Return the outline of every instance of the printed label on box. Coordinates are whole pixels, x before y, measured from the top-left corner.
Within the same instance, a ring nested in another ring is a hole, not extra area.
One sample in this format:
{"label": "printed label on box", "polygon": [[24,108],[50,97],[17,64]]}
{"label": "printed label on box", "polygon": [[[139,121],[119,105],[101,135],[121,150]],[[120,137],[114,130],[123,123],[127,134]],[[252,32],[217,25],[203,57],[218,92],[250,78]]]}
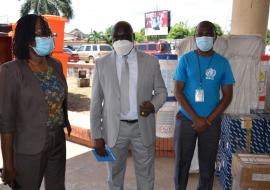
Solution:
{"label": "printed label on box", "polygon": [[270,174],[258,174],[254,173],[253,175],[252,173],[252,180],[255,181],[269,181],[270,183]]}
{"label": "printed label on box", "polygon": [[248,117],[245,117],[241,118],[241,128],[246,129],[251,129],[252,127],[252,119]]}

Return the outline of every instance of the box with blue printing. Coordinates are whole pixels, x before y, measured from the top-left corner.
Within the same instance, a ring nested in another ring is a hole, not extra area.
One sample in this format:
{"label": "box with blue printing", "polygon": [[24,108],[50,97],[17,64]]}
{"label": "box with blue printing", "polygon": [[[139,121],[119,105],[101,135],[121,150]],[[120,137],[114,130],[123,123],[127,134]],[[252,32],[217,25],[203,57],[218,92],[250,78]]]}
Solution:
{"label": "box with blue printing", "polygon": [[266,121],[266,129],[265,136],[266,142],[265,143],[266,147],[264,148],[267,150],[265,150],[267,154],[270,154],[270,119],[269,117]]}
{"label": "box with blue printing", "polygon": [[[265,143],[266,145],[266,131],[265,133],[266,120],[265,119],[255,115],[239,115],[225,114],[223,118],[222,123],[221,136],[219,144],[219,148],[217,156],[217,160],[216,175],[218,175],[220,182],[222,185],[224,190],[231,189],[232,185],[232,176],[231,172],[232,160],[232,154],[238,152],[266,153]],[[268,123],[270,127],[270,118]]]}
{"label": "box with blue printing", "polygon": [[265,135],[264,133],[265,139],[264,137],[265,141],[265,153],[266,153],[270,154],[270,112],[265,110],[251,110],[251,113],[259,116],[259,117],[264,119],[264,127],[265,131],[264,129]]}
{"label": "box with blue printing", "polygon": [[231,174],[227,174],[225,170],[223,170],[220,172],[219,181],[223,189],[224,190],[231,190],[232,186],[232,176]]}
{"label": "box with blue printing", "polygon": [[265,135],[266,137],[265,130],[265,119],[253,114],[245,115],[241,115],[225,114],[223,118],[222,124],[221,137],[221,143],[225,151],[231,154],[234,153],[239,152],[262,153],[266,152],[265,148],[266,140]]}
{"label": "box with blue printing", "polygon": [[231,171],[232,157],[228,155],[224,152],[225,153],[221,154],[220,160],[218,162],[219,167],[218,165],[220,171],[219,172],[219,178],[218,178],[224,190],[230,190],[232,185],[232,176]]}

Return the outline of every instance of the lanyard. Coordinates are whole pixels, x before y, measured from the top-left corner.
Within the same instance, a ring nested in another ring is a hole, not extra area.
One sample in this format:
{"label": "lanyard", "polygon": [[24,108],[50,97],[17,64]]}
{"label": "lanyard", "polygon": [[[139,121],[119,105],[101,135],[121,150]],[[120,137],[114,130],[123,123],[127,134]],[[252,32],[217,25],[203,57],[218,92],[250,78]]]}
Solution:
{"label": "lanyard", "polygon": [[[203,79],[205,75],[205,71],[203,75],[202,74],[201,68],[200,64],[199,55],[195,52],[197,56],[197,61],[199,70],[200,78],[200,87],[202,87],[202,85]],[[214,52],[213,55],[211,57],[209,62],[208,63],[206,71],[207,70],[208,70],[212,62],[214,56]]]}

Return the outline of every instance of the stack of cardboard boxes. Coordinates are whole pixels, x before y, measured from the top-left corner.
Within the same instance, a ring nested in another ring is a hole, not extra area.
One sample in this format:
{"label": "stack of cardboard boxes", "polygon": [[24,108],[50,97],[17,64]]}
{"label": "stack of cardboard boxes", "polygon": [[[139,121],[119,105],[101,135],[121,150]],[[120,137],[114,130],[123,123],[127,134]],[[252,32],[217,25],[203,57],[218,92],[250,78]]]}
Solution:
{"label": "stack of cardboard boxes", "polygon": [[233,184],[232,189],[235,190],[269,190],[270,188],[270,157],[269,155],[251,154],[233,154],[232,168]]}
{"label": "stack of cardboard boxes", "polygon": [[233,154],[238,153],[251,153],[255,155],[260,154],[269,154],[270,152],[269,136],[268,132],[270,128],[270,125],[267,123],[270,122],[270,116],[268,121],[267,117],[264,118],[255,114],[247,114],[243,115],[235,114],[226,114],[223,119],[222,124],[221,136],[218,153],[217,160],[217,168],[216,173],[219,177],[222,186],[224,190],[228,190],[232,189],[233,176],[232,175],[232,160]]}

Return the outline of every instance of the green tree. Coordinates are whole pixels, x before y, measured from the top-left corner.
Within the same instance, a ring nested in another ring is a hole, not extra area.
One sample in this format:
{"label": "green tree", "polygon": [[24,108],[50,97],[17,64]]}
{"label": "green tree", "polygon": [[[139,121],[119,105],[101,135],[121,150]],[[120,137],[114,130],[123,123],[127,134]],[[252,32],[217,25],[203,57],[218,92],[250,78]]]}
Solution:
{"label": "green tree", "polygon": [[110,27],[106,29],[104,35],[104,40],[107,42],[105,43],[112,44],[112,26],[110,26]]}
{"label": "green tree", "polygon": [[[184,38],[188,36],[193,36],[195,33],[196,27],[188,28],[186,23],[182,22],[179,23],[174,25],[171,29],[168,35],[168,38],[171,39],[180,39]],[[216,31],[218,36],[222,36],[224,33],[220,25],[216,23],[214,23],[215,27],[216,27]]]}
{"label": "green tree", "polygon": [[168,38],[171,39],[181,39],[186,37],[190,35],[190,33],[189,28],[188,28],[186,23],[182,22],[175,24],[171,29],[168,35]]}
{"label": "green tree", "polygon": [[25,3],[22,4],[21,11],[20,10],[21,16],[23,16],[29,14],[32,10],[34,14],[40,14],[61,15],[69,19],[72,19],[73,17],[73,10],[71,4],[71,0],[25,0]]}
{"label": "green tree", "polygon": [[222,30],[221,26],[219,24],[215,23],[214,24],[216,29],[217,35],[218,36],[222,36],[224,33]]}
{"label": "green tree", "polygon": [[147,37],[145,35],[145,29],[143,28],[139,31],[141,32],[136,32],[135,35],[135,41],[139,43],[144,42],[148,41],[147,40]]}
{"label": "green tree", "polygon": [[103,41],[104,40],[104,36],[103,32],[98,32],[94,30],[95,31],[93,31],[89,34],[87,42],[88,41],[89,42],[98,43],[99,41]]}
{"label": "green tree", "polygon": [[196,28],[197,27],[193,27],[190,29],[189,36],[194,36]]}
{"label": "green tree", "polygon": [[165,39],[169,36],[165,35],[149,35],[151,36],[147,36],[147,40],[150,41],[159,41],[161,39]]}
{"label": "green tree", "polygon": [[270,44],[270,30],[269,29],[267,30],[266,43],[269,44]]}

